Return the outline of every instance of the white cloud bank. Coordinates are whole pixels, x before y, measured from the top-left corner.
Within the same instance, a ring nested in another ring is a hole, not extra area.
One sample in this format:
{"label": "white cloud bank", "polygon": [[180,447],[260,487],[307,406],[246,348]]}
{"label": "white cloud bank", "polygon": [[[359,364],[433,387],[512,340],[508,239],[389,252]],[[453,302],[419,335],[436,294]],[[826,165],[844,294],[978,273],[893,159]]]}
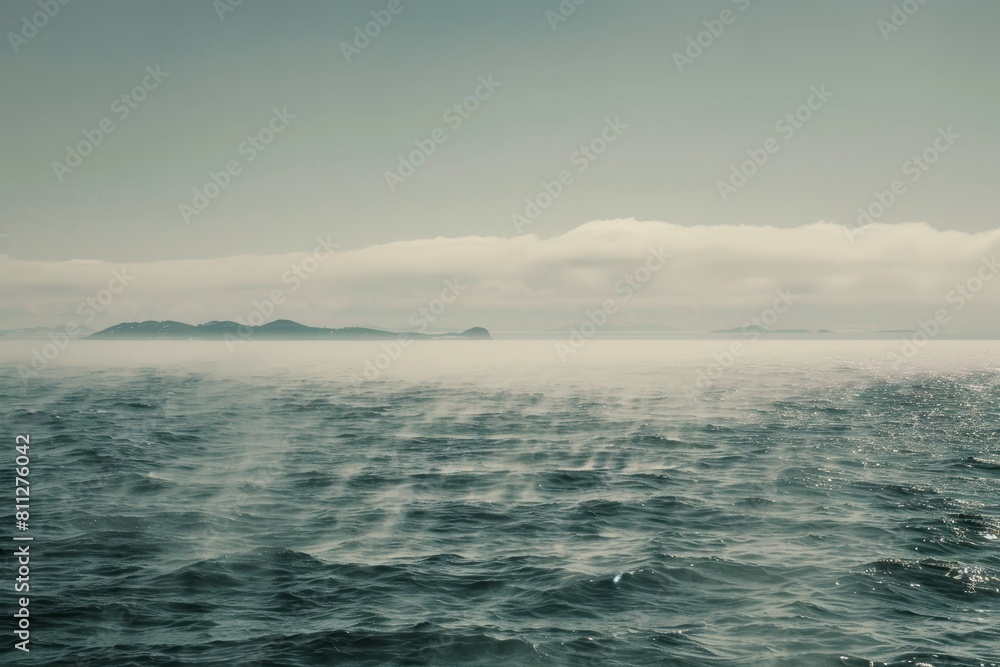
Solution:
{"label": "white cloud bank", "polygon": [[[279,289],[283,298],[269,319],[286,318],[323,326],[370,325],[396,329],[411,328],[410,315],[439,296],[446,279],[457,279],[464,289],[434,322],[432,329],[459,329],[479,324],[498,331],[540,331],[579,323],[584,312],[614,298],[621,306],[610,323],[617,326],[654,325],[682,331],[738,326],[770,304],[778,289],[789,288],[799,300],[775,327],[849,329],[911,328],[943,307],[954,316],[947,329],[997,331],[1000,280],[993,280],[1000,251],[1000,229],[976,234],[936,230],[923,223],[871,226],[851,242],[842,226],[822,222],[793,228],[746,226],[686,226],[629,219],[590,222],[562,235],[544,240],[535,236],[439,238],[398,242],[327,254],[320,243],[300,254],[150,262],[123,265],[87,260],[58,262],[26,261],[0,256],[0,328],[62,324],[71,321],[100,328],[125,320],[171,319],[197,323],[215,319],[245,319]],[[645,263],[651,247],[671,255],[666,264],[627,300],[614,286]],[[113,282],[113,271],[123,271],[128,285],[106,305],[101,304],[122,281]],[[964,289],[970,298],[955,296]]]}

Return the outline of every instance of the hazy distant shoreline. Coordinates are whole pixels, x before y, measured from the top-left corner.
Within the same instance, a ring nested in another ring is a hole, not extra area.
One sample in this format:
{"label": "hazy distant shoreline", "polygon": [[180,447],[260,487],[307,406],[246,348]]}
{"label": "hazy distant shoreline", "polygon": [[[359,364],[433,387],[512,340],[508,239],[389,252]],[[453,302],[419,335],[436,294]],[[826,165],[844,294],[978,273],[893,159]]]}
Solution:
{"label": "hazy distant shoreline", "polygon": [[[0,341],[48,339],[53,336],[81,340],[153,340],[202,341],[225,340],[228,335],[239,340],[280,341],[339,340],[345,341],[390,340],[402,337],[411,340],[561,340],[573,332],[571,327],[546,331],[499,331],[476,327],[460,332],[431,332],[393,331],[364,327],[322,328],[299,326],[311,331],[298,333],[258,327],[248,327],[232,322],[219,322],[206,325],[182,325],[184,332],[149,333],[142,329],[133,331],[117,329],[131,323],[124,323],[98,332],[88,331],[69,335],[61,328],[34,327],[29,329],[0,330]],[[591,337],[596,340],[721,340],[739,339],[796,340],[889,340],[916,335],[918,330],[847,331],[753,330],[734,329],[707,331],[663,331],[641,328],[636,330],[602,331]],[[1000,340],[1000,332],[958,332],[940,332],[935,338],[939,340]],[[212,324],[225,326],[212,330]]]}
{"label": "hazy distant shoreline", "polygon": [[196,326],[174,321],[150,321],[121,323],[84,337],[89,340],[274,340],[386,340],[404,338],[415,340],[454,339],[477,340],[490,340],[491,334],[480,326],[453,333],[431,334],[421,332],[403,333],[363,327],[327,328],[313,327],[289,320],[276,320],[259,326],[250,326],[230,321],[214,321]]}

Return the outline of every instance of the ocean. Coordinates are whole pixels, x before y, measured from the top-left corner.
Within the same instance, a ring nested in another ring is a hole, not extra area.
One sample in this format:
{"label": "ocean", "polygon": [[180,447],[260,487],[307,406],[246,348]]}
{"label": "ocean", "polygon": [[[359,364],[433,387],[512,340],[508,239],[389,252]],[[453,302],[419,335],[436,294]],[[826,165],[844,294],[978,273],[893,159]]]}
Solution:
{"label": "ocean", "polygon": [[[714,340],[591,340],[561,361],[553,340],[437,341],[415,343],[366,376],[366,361],[380,358],[379,342],[245,342],[231,353],[222,342],[75,341],[31,377],[21,378],[41,340],[0,342],[0,402],[5,480],[2,619],[4,665],[783,665],[997,665],[1000,657],[1000,341],[933,341],[899,364],[900,340],[763,340],[747,343],[745,355],[723,363],[728,341]],[[30,518],[28,531],[16,531],[12,490],[18,434],[30,434]],[[14,592],[16,536],[31,536],[30,593]],[[14,650],[17,599],[30,595],[30,653]]]}

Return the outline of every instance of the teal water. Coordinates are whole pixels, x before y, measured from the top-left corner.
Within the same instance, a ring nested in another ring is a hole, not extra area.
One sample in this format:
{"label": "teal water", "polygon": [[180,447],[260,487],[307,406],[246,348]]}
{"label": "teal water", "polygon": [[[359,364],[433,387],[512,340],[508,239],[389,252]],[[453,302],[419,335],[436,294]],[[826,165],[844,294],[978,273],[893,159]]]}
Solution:
{"label": "teal water", "polygon": [[[30,362],[31,341],[0,343],[0,415],[12,465],[15,433],[32,434],[32,652],[26,656],[3,647],[4,664],[71,665],[991,665],[1000,660],[1000,344],[938,340],[904,365],[891,363],[899,341],[760,341],[695,397],[687,390],[726,342],[675,341],[592,341],[562,364],[551,341],[434,342],[414,345],[375,380],[363,380],[364,361],[380,351],[376,343],[248,343],[231,355],[220,342],[75,342],[37,376],[22,382],[16,367]],[[6,503],[3,520],[12,526],[13,504]]]}

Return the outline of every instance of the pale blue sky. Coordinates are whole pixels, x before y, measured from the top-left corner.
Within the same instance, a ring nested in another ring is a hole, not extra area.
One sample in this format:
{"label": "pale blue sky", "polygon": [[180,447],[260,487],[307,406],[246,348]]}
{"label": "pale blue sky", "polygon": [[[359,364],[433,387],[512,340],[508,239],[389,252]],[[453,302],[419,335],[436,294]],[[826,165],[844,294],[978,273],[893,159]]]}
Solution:
{"label": "pale blue sky", "polygon": [[[886,41],[876,22],[890,17],[893,2],[879,0],[811,1],[752,0],[745,11],[730,2],[588,1],[553,31],[544,12],[558,8],[557,0],[403,2],[403,11],[349,64],[339,46],[389,1],[323,2],[245,0],[221,21],[210,1],[135,2],[98,0],[67,4],[15,54],[8,35],[0,47],[1,135],[0,252],[19,259],[58,260],[86,258],[123,262],[308,251],[317,236],[330,234],[345,250],[405,239],[476,235],[514,237],[511,215],[570,163],[576,147],[598,136],[607,118],[619,117],[629,128],[525,231],[550,238],[594,219],[633,217],[689,225],[743,224],[791,227],[826,220],[850,225],[876,188],[886,189],[910,156],[931,146],[938,128],[952,126],[962,139],[883,216],[884,222],[925,221],[939,229],[978,231],[996,227],[994,185],[1000,166],[1000,131],[997,126],[1000,4],[990,0],[927,3]],[[825,85],[834,95],[727,203],[715,185],[752,148],[775,136],[775,121],[805,102],[812,85]],[[230,159],[242,160],[239,143],[267,124],[275,106],[297,117],[189,226],[177,208]],[[406,182],[390,193],[383,173],[437,127],[447,128],[448,138]],[[116,129],[60,184],[51,165],[106,116]],[[671,55],[727,8],[736,20],[681,74]],[[478,77],[492,75],[502,86],[453,132],[441,118],[444,111],[476,90]],[[142,81],[145,67],[158,65],[170,75],[123,121],[110,110],[115,99]],[[10,0],[0,11],[5,33],[21,31],[22,18],[39,10],[36,1]]]}

